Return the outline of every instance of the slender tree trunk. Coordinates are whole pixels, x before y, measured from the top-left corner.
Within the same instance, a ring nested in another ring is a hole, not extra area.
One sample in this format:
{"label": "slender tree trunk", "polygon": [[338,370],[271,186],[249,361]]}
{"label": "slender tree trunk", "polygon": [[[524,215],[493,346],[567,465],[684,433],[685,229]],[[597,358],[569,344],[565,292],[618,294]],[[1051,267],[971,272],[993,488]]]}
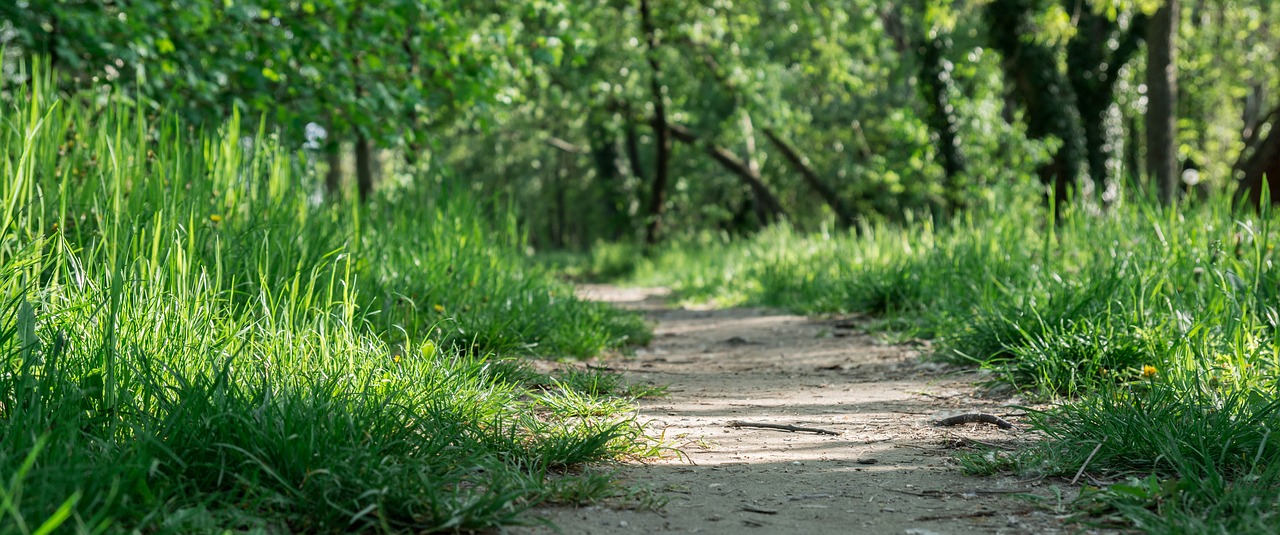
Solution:
{"label": "slender tree trunk", "polygon": [[[372,192],[374,179],[373,174],[372,151],[369,140],[364,132],[357,126],[356,130],[355,153],[355,172],[357,184],[357,192],[361,202],[367,201]],[[358,50],[352,50],[351,62],[353,91],[357,98],[364,93],[360,77],[362,63]],[[347,22],[347,33],[352,33],[359,23],[361,17],[363,2],[358,0],[354,5],[351,17]],[[354,121],[356,113],[353,108],[348,108],[349,112],[348,121]]]}
{"label": "slender tree trunk", "polygon": [[1266,100],[1265,89],[1261,83],[1255,83],[1245,97],[1242,116],[1243,121],[1242,136],[1247,146],[1256,139],[1259,128],[1263,119],[1263,105]]}
{"label": "slender tree trunk", "polygon": [[640,153],[640,148],[639,135],[634,121],[628,118],[625,128],[625,148],[631,174],[639,181],[643,183],[646,179],[646,175]]}
{"label": "slender tree trunk", "polygon": [[1280,201],[1280,121],[1274,123],[1271,130],[1256,154],[1251,166],[1246,170],[1246,182],[1254,182],[1259,185],[1251,191],[1255,192],[1252,197],[1255,205],[1261,202],[1263,185],[1268,188],[1270,200],[1274,204]]}
{"label": "slender tree trunk", "polygon": [[[603,123],[600,118],[593,115],[588,124],[588,131],[591,138],[590,150],[596,173],[596,179],[602,193],[600,201],[605,225],[603,236],[611,240],[619,240],[626,233],[626,219],[624,215],[624,198],[622,190],[620,160],[616,132]],[[588,235],[588,239],[593,239],[598,236]]]}
{"label": "slender tree trunk", "polygon": [[1125,144],[1125,162],[1127,169],[1127,173],[1134,191],[1142,192],[1145,182],[1143,178],[1144,174],[1140,152],[1139,122],[1136,116],[1130,116],[1127,120],[1127,140]]}
{"label": "slender tree trunk", "polygon": [[649,219],[646,224],[645,241],[647,245],[656,244],[661,230],[661,222],[665,206],[670,159],[671,145],[670,133],[667,122],[665,102],[665,90],[661,78],[661,67],[658,57],[659,40],[652,18],[649,0],[640,0],[641,22],[647,45],[646,57],[651,70],[650,87],[654,108],[654,130],[656,138],[655,172],[649,199],[648,214]]}
{"label": "slender tree trunk", "polygon": [[[754,127],[749,114],[743,113],[741,118],[742,134],[745,142],[746,164],[748,170],[754,177],[761,177],[759,163],[756,157],[756,147],[754,131]],[[774,214],[769,214],[766,208],[766,203],[760,202],[756,202],[754,205],[756,216],[763,226]]]}
{"label": "slender tree trunk", "polygon": [[[325,191],[328,199],[335,202],[341,199],[342,192],[341,188],[342,176],[342,158],[341,143],[335,141],[331,141],[326,144],[325,150],[328,167],[325,176]],[[331,139],[334,134],[330,133]]]}
{"label": "slender tree trunk", "polygon": [[1068,78],[1075,93],[1083,131],[1085,152],[1088,165],[1088,176],[1099,194],[1107,188],[1109,171],[1114,167],[1115,155],[1111,148],[1119,145],[1113,142],[1113,132],[1108,129],[1108,115],[1113,99],[1111,88],[1113,83],[1102,74],[1107,65],[1108,43],[1116,25],[1103,15],[1098,15],[1087,9],[1081,9],[1078,14],[1077,33],[1067,44]]}
{"label": "slender tree trunk", "polygon": [[1176,109],[1178,90],[1177,84],[1176,43],[1178,16],[1178,0],[1166,0],[1165,4],[1154,15],[1148,29],[1148,60],[1147,71],[1148,105],[1146,121],[1148,168],[1151,179],[1155,181],[1160,202],[1167,205],[1175,202],[1178,189],[1179,171],[1176,147],[1177,138]]}
{"label": "slender tree trunk", "polygon": [[363,133],[358,133],[355,145],[355,157],[357,188],[361,201],[367,201],[372,193],[374,184],[374,161],[373,152],[370,141]]}
{"label": "slender tree trunk", "polygon": [[928,122],[936,137],[935,142],[945,175],[944,196],[952,206],[959,205],[963,196],[958,189],[957,180],[965,167],[959,132],[959,118],[950,102],[959,92],[952,77],[952,68],[944,57],[945,51],[950,48],[950,38],[944,35],[931,36],[925,35],[923,44],[924,52],[921,58],[919,90],[925,102]]}
{"label": "slender tree trunk", "polygon": [[61,60],[59,56],[57,42],[59,35],[59,20],[55,12],[50,17],[47,41],[47,50],[44,52],[48,55],[50,70],[56,74],[57,70],[60,66]]}
{"label": "slender tree trunk", "polygon": [[554,245],[560,249],[564,249],[567,241],[567,192],[566,177],[569,173],[569,167],[571,159],[569,153],[563,151],[559,156],[559,163],[553,172],[554,202],[554,230],[552,235]]}
{"label": "slender tree trunk", "polygon": [[[423,151],[421,136],[418,129],[419,117],[416,105],[410,102],[406,108],[407,123],[404,127],[404,137],[406,144],[404,154],[405,162],[411,169],[416,168]],[[413,31],[414,25],[410,24],[402,41],[402,47],[407,59],[410,78],[416,78],[421,75],[418,58],[417,50],[413,42]]]}

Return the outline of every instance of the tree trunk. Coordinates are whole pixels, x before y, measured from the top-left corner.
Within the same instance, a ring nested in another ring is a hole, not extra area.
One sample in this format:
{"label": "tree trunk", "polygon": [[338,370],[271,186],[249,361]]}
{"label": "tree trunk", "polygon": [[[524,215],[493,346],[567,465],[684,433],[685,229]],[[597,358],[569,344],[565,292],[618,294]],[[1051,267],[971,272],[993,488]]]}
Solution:
{"label": "tree trunk", "polygon": [[[325,176],[325,189],[326,195],[330,201],[336,201],[340,200],[342,193],[342,158],[341,143],[335,141],[331,141],[326,144],[326,158],[328,166]],[[331,132],[330,137],[334,136]]]}
{"label": "tree trunk", "polygon": [[[405,142],[404,159],[409,169],[415,172],[423,152],[422,135],[419,130],[419,114],[416,105],[410,101],[406,107],[407,124],[403,125],[403,135]],[[408,63],[409,77],[415,79],[421,77],[421,69],[418,56],[417,49],[413,42],[413,32],[414,24],[410,24],[402,41],[402,48]]]}
{"label": "tree trunk", "polygon": [[1234,204],[1238,204],[1247,197],[1249,204],[1256,207],[1261,205],[1263,189],[1268,189],[1271,203],[1275,204],[1280,203],[1280,108],[1276,108],[1264,119],[1258,122],[1257,129],[1261,129],[1264,124],[1270,122],[1271,126],[1268,135],[1259,141],[1256,137],[1241,155],[1241,159],[1233,168],[1242,173],[1243,177],[1234,196]]}
{"label": "tree trunk", "polygon": [[1125,164],[1127,168],[1127,173],[1134,191],[1142,192],[1145,181],[1143,180],[1144,172],[1140,155],[1139,122],[1136,115],[1128,117],[1127,122],[1127,139],[1124,150],[1125,154]]}
{"label": "tree trunk", "polygon": [[[760,168],[759,163],[756,157],[756,147],[754,131],[754,127],[749,114],[743,113],[741,118],[742,132],[745,144],[746,164],[748,170],[754,177],[760,177]],[[769,214],[766,207],[768,203],[762,202],[755,202],[754,207],[757,218],[763,225],[772,218],[773,214]]]}
{"label": "tree trunk", "polygon": [[1050,136],[1057,137],[1062,143],[1052,160],[1039,169],[1040,178],[1043,183],[1052,185],[1056,208],[1060,207],[1085,170],[1086,151],[1083,131],[1075,94],[1065,75],[1058,70],[1057,51],[1044,44],[1026,40],[1025,36],[1034,31],[1035,26],[1033,4],[1028,0],[993,0],[983,12],[990,32],[991,46],[1000,52],[1004,59],[1002,63],[1008,83],[1026,110],[1027,132],[1032,139],[1043,139]]}
{"label": "tree trunk", "polygon": [[661,68],[658,55],[659,40],[653,23],[649,0],[640,0],[641,22],[647,45],[646,57],[651,70],[650,87],[654,108],[654,128],[656,139],[655,174],[650,193],[648,211],[649,218],[646,224],[645,241],[647,245],[656,244],[661,227],[661,221],[665,206],[670,159],[671,141],[666,115],[664,87],[661,78]]}
{"label": "tree trunk", "polygon": [[357,185],[358,194],[361,201],[367,201],[372,194],[374,183],[374,169],[371,143],[363,133],[358,133],[355,145],[355,158]]}
{"label": "tree trunk", "polygon": [[637,130],[635,121],[628,118],[625,128],[625,145],[626,155],[628,160],[630,173],[641,183],[645,182],[646,176],[641,159],[639,137]]}
{"label": "tree trunk", "polygon": [[1077,34],[1067,44],[1068,77],[1075,95],[1082,124],[1089,175],[1104,204],[1109,204],[1118,190],[1117,176],[1121,167],[1121,148],[1124,143],[1123,128],[1115,106],[1114,86],[1120,75],[1120,71],[1138,52],[1146,36],[1148,21],[1146,16],[1139,14],[1132,19],[1127,29],[1122,32],[1116,20],[1083,8],[1078,14]]}
{"label": "tree trunk", "polygon": [[[625,203],[621,179],[623,172],[621,168],[616,132],[606,126],[599,117],[593,117],[588,123],[588,130],[590,137],[590,150],[596,173],[596,178],[602,193],[601,204],[605,226],[603,236],[610,240],[617,241],[626,234],[627,224],[624,208]],[[590,240],[597,236],[589,236]]]}
{"label": "tree trunk", "polygon": [[1155,182],[1160,202],[1168,206],[1175,201],[1178,189],[1179,171],[1176,146],[1177,140],[1176,108],[1178,91],[1177,84],[1176,44],[1178,13],[1178,0],[1166,0],[1165,4],[1153,16],[1148,29],[1148,60],[1147,71],[1148,105],[1146,121],[1148,171]]}
{"label": "tree trunk", "polygon": [[1102,80],[1098,67],[1105,64],[1108,38],[1114,24],[1110,20],[1087,9],[1081,9],[1078,14],[1077,35],[1068,42],[1067,49],[1068,77],[1075,93],[1082,126],[1089,176],[1097,190],[1106,190],[1109,172],[1114,166],[1114,152],[1108,149],[1116,144],[1109,143],[1110,133],[1107,128],[1107,114],[1112,102],[1109,80]]}
{"label": "tree trunk", "polygon": [[950,101],[960,93],[952,77],[952,68],[943,56],[950,47],[950,38],[943,35],[933,36],[926,35],[922,44],[924,51],[921,60],[919,76],[921,81],[919,89],[926,106],[927,121],[936,136],[935,143],[945,175],[944,196],[952,206],[958,206],[964,196],[958,189],[957,181],[965,166],[959,133],[959,119]]}
{"label": "tree trunk", "polygon": [[59,20],[57,16],[57,12],[51,10],[49,25],[49,30],[47,36],[47,49],[45,52],[48,56],[51,73],[56,73],[61,63],[58,49],[59,27]]}
{"label": "tree trunk", "polygon": [[567,152],[562,152],[559,156],[559,163],[553,171],[554,205],[554,228],[552,236],[553,244],[559,249],[564,249],[567,241],[567,192],[566,177],[569,173],[570,162],[572,161]]}

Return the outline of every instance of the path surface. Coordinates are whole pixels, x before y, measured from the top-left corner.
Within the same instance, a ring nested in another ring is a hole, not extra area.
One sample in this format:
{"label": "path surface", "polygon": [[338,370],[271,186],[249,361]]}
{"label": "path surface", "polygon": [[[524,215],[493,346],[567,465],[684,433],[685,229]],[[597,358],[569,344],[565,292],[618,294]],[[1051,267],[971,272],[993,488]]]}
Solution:
{"label": "path surface", "polygon": [[[608,361],[609,366],[626,370],[628,380],[670,385],[668,396],[643,402],[640,417],[687,456],[622,468],[624,483],[649,489],[669,502],[658,511],[617,509],[609,506],[535,509],[533,515],[547,518],[566,534],[760,533],[833,534],[857,533],[940,534],[997,533],[1051,533],[1064,531],[1052,514],[1013,493],[1049,495],[1046,483],[961,475],[951,456],[969,440],[1006,444],[1029,439],[1024,426],[1006,431],[984,423],[948,428],[930,425],[937,418],[981,410],[1002,415],[1017,411],[1004,407],[1009,401],[977,397],[973,373],[919,360],[918,347],[882,345],[849,322],[813,320],[762,309],[694,310],[667,308],[660,291],[583,287],[583,295],[646,311],[657,323],[654,342],[631,358]],[[837,436],[727,426],[732,420],[813,427],[839,432]],[[536,526],[508,529],[509,533],[528,535],[557,533],[555,528]]]}

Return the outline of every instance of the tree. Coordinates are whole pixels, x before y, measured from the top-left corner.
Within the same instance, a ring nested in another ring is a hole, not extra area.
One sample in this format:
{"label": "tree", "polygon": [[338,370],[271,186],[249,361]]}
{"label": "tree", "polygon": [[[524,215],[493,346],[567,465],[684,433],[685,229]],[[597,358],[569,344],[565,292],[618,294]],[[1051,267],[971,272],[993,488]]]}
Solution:
{"label": "tree", "polygon": [[1146,125],[1148,169],[1152,180],[1156,183],[1159,201],[1164,204],[1172,204],[1176,199],[1180,177],[1177,153],[1177,97],[1178,91],[1177,76],[1176,41],[1178,21],[1178,0],[1165,0],[1164,4],[1153,16],[1149,27],[1147,71],[1148,105]]}
{"label": "tree", "polygon": [[[1241,157],[1233,168],[1242,174],[1240,184],[1233,197],[1234,204],[1238,205],[1247,198],[1249,205],[1257,207],[1261,204],[1264,189],[1267,189],[1272,203],[1280,203],[1280,146],[1280,105],[1258,121],[1258,126],[1250,131],[1252,135],[1246,136],[1246,150],[1242,152]],[[1270,128],[1267,135],[1263,137],[1257,136],[1267,124]]]}
{"label": "tree", "polygon": [[953,45],[950,32],[952,14],[948,12],[945,5],[935,2],[925,1],[920,17],[922,30],[918,45],[920,92],[925,107],[927,120],[935,135],[935,144],[947,179],[946,192],[951,204],[958,205],[961,193],[955,185],[965,168],[963,145],[960,133],[960,119],[952,102],[962,97],[953,77],[954,64],[945,57]]}
{"label": "tree", "polygon": [[[1103,1],[1094,6],[1083,5],[1074,13],[1076,20],[1075,33],[1066,44],[1068,77],[1078,105],[1090,177],[1104,204],[1112,202],[1118,194],[1121,170],[1121,150],[1125,144],[1120,110],[1116,106],[1115,88],[1123,71],[1140,49],[1146,37],[1148,16],[1140,11],[1133,11],[1123,15],[1102,13],[1100,9],[1116,7]],[[1122,17],[1128,24],[1121,25]]]}
{"label": "tree", "polygon": [[1035,0],[994,0],[985,10],[992,46],[1004,56],[1003,65],[1008,83],[1027,113],[1028,136],[1039,139],[1055,136],[1061,143],[1051,161],[1040,168],[1039,172],[1042,183],[1051,184],[1054,196],[1058,203],[1063,202],[1080,177],[1088,172],[1083,130],[1076,97],[1065,74],[1059,70],[1056,50],[1046,42],[1029,38],[1037,33]]}
{"label": "tree", "polygon": [[666,201],[666,191],[670,167],[671,141],[671,132],[667,122],[665,85],[663,85],[661,64],[658,58],[660,42],[654,22],[649,0],[640,0],[641,25],[647,47],[645,56],[650,69],[650,88],[653,107],[653,129],[656,135],[654,176],[648,202],[648,220],[646,224],[645,243],[651,246],[657,242]]}
{"label": "tree", "polygon": [[[0,4],[0,19],[15,27],[13,45],[27,53],[45,53],[57,58],[57,68],[67,91],[108,83],[126,90],[116,93],[177,114],[192,123],[219,124],[234,111],[262,116],[295,147],[307,141],[303,133],[311,122],[322,125],[329,139],[356,139],[360,193],[367,195],[372,186],[371,156],[375,147],[406,145],[417,151],[415,133],[429,121],[442,121],[461,109],[490,98],[495,44],[508,38],[490,15],[495,7],[455,0],[391,0],[374,2],[330,0],[263,0],[257,3],[136,1],[118,2],[32,0],[24,6]],[[429,118],[419,113],[419,108],[431,108]]]}

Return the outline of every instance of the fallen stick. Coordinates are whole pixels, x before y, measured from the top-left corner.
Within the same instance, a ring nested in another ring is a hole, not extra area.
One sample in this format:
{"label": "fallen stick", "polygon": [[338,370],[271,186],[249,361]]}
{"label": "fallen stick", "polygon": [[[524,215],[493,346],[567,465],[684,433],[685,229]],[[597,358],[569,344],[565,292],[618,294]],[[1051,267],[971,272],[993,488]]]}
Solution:
{"label": "fallen stick", "polygon": [[1107,437],[1104,437],[1103,440],[1098,443],[1084,462],[1069,484],[1074,486],[1084,472],[1087,467],[1094,457],[1099,451],[1105,442]]}
{"label": "fallen stick", "polygon": [[934,515],[917,517],[914,521],[926,521],[949,520],[967,518],[975,518],[993,516],[999,513],[999,511],[991,510],[985,510],[981,511],[943,515]]}
{"label": "fallen stick", "polygon": [[788,496],[788,500],[793,501],[811,499],[824,499],[834,497],[830,494],[802,494],[796,495]]}
{"label": "fallen stick", "polygon": [[756,428],[773,429],[794,432],[808,432],[827,435],[840,435],[839,432],[824,429],[777,424],[761,423],[738,421],[730,421],[727,425],[734,428],[742,428],[747,427]]}
{"label": "fallen stick", "polygon": [[1013,424],[995,415],[983,413],[969,413],[950,417],[935,421],[934,424],[940,426],[952,426],[970,423],[987,423],[995,425],[1002,429],[1010,429],[1014,427]]}

